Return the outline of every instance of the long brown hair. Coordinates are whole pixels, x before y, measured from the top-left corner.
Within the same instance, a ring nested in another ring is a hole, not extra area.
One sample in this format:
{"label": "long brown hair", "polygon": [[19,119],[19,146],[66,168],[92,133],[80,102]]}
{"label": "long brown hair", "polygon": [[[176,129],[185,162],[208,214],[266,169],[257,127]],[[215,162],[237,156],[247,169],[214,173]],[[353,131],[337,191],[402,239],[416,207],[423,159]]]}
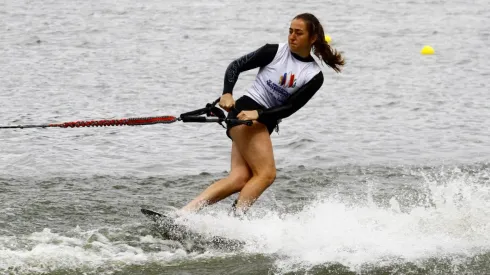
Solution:
{"label": "long brown hair", "polygon": [[345,63],[344,59],[341,54],[331,47],[325,40],[325,35],[323,27],[317,18],[313,14],[309,13],[303,13],[298,15],[293,19],[300,19],[304,21],[307,27],[308,32],[310,36],[317,35],[317,38],[313,45],[314,54],[319,58],[324,61],[327,65],[337,72],[341,72],[341,68]]}

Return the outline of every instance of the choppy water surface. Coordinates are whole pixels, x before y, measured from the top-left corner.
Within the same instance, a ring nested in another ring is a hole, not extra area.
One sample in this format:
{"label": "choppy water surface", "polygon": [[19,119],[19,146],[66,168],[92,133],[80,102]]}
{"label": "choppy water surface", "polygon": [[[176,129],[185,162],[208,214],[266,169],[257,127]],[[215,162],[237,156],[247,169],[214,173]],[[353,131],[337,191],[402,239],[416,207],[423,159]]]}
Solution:
{"label": "choppy water surface", "polygon": [[[339,2],[241,1],[144,1],[97,1],[9,1],[0,3],[0,109],[1,125],[36,124],[77,120],[172,115],[203,107],[221,95],[223,74],[230,61],[265,44],[286,42],[288,23],[299,12],[313,12],[321,19],[336,48],[343,52],[348,63],[340,76],[324,66],[326,80],[321,90],[303,109],[281,123],[279,133],[272,134],[279,177],[243,221],[227,215],[233,197],[181,222],[204,234],[217,234],[245,242],[240,249],[217,249],[163,239],[139,210],[141,206],[165,212],[183,206],[211,182],[225,176],[229,168],[230,142],[220,125],[180,123],[132,127],[57,129],[5,129],[0,132],[0,265],[1,274],[488,274],[490,270],[490,146],[489,40],[490,10],[486,1],[413,1],[409,2],[349,1]],[[243,94],[257,71],[243,72],[235,89],[236,98]],[[428,57],[418,53],[425,43],[434,47],[436,54]]]}

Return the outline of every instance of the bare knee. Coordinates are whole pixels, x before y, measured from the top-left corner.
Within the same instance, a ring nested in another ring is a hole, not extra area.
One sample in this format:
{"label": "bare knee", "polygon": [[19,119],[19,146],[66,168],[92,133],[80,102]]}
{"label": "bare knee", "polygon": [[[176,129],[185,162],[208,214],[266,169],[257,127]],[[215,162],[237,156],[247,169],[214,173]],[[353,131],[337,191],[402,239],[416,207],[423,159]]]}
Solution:
{"label": "bare knee", "polygon": [[250,172],[248,171],[231,171],[230,175],[228,177],[233,185],[236,188],[236,192],[240,191],[251,178],[252,176]]}
{"label": "bare knee", "polygon": [[266,169],[259,171],[261,172],[256,173],[256,176],[260,178],[262,182],[268,186],[272,184],[275,181],[276,177],[276,169],[275,167],[271,167]]}
{"label": "bare knee", "polygon": [[269,185],[273,183],[275,181],[276,177],[276,169],[275,167],[273,168],[268,172],[267,181],[269,184]]}

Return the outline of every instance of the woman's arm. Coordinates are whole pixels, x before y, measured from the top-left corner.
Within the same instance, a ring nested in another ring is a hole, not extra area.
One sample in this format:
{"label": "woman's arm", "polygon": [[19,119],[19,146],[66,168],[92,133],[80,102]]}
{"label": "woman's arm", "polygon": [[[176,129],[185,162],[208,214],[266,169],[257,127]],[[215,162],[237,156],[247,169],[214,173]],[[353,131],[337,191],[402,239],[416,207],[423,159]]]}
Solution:
{"label": "woman's arm", "polygon": [[259,67],[263,67],[269,64],[274,58],[277,52],[278,48],[278,44],[266,44],[255,51],[241,57],[231,62],[227,68],[225,73],[223,94],[229,93],[232,94],[235,85],[238,79],[239,74],[242,72]]}
{"label": "woman's arm", "polygon": [[280,106],[262,110],[257,110],[260,118],[275,120],[281,119],[287,117],[291,115],[304,106],[322,86],[324,80],[322,71],[315,75],[312,79],[290,96],[284,104]]}

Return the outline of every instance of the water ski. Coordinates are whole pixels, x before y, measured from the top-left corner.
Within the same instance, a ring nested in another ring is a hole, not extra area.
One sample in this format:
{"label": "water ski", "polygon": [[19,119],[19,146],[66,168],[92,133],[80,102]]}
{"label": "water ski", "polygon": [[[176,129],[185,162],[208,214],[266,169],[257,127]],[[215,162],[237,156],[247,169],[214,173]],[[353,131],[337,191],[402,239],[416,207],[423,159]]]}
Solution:
{"label": "water ski", "polygon": [[163,215],[154,211],[146,209],[141,209],[141,211],[143,214],[151,219],[156,222],[157,221],[162,218],[163,218],[167,217]]}
{"label": "water ski", "polygon": [[181,242],[191,241],[201,246],[211,246],[215,248],[222,249],[237,249],[243,246],[245,244],[243,242],[218,236],[206,236],[193,231],[192,229],[180,224],[175,223],[174,219],[172,217],[147,209],[141,209],[141,212],[155,223],[160,233],[165,237],[169,239]]}

